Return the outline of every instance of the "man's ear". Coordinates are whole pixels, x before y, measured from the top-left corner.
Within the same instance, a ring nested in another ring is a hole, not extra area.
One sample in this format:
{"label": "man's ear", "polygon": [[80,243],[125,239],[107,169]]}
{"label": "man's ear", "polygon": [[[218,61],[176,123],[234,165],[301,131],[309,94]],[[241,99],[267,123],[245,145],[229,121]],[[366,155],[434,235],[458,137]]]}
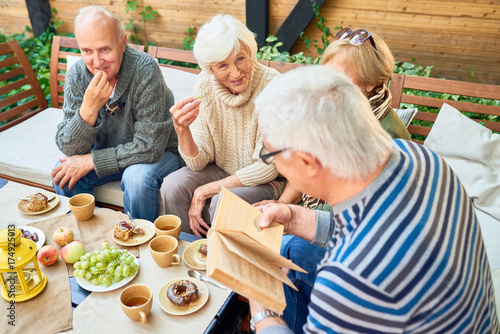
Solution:
{"label": "man's ear", "polygon": [[127,34],[124,34],[122,38],[123,53],[124,51],[125,53],[125,49],[127,44]]}
{"label": "man's ear", "polygon": [[298,163],[302,166],[300,166],[304,172],[309,177],[313,177],[317,175],[322,167],[322,165],[320,161],[316,158],[310,154],[305,152],[295,151],[295,153],[298,159]]}

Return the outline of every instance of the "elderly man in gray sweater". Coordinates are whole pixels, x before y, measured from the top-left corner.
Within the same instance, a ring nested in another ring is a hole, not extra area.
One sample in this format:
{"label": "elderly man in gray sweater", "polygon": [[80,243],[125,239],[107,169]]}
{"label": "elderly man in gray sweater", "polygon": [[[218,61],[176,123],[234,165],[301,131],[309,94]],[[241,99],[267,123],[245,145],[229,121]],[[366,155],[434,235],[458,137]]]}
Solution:
{"label": "elderly man in gray sweater", "polygon": [[59,161],[52,173],[54,187],[57,193],[70,197],[79,193],[92,193],[95,186],[121,179],[121,188],[124,192],[123,198],[125,212],[130,211],[133,217],[154,221],[158,215],[158,189],[164,177],[181,167],[177,146],[177,138],[169,111],[174,102],[173,94],[165,84],[159,68],[153,58],[128,46],[121,22],[114,14],[100,6],[89,6],[81,10],[75,20],[75,34],[81,50],[83,59],[76,62],[67,73],[65,88],[64,117],[56,132],[56,144],[66,156]]}

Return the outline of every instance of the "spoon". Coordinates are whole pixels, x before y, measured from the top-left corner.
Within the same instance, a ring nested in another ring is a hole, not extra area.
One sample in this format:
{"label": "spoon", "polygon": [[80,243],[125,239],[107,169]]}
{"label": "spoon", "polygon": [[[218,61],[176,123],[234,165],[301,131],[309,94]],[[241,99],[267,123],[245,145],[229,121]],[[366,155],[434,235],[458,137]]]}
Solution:
{"label": "spoon", "polygon": [[223,289],[226,290],[226,288],[215,282],[209,279],[204,277],[197,271],[191,269],[187,271],[189,275],[190,276],[197,279],[201,281],[204,281],[218,287]]}
{"label": "spoon", "polygon": [[127,215],[128,215],[135,230],[136,227],[133,219],[129,211],[127,211]]}

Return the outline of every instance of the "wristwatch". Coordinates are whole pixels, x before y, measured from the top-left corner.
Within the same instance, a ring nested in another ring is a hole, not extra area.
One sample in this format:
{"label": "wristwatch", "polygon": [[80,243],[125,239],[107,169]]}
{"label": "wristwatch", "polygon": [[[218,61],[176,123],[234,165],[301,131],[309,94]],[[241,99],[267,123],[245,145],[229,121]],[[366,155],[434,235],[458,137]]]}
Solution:
{"label": "wristwatch", "polygon": [[266,318],[271,317],[275,317],[282,318],[282,315],[274,312],[270,310],[266,309],[258,312],[251,318],[250,323],[250,329],[253,331],[255,331],[255,325],[260,321]]}

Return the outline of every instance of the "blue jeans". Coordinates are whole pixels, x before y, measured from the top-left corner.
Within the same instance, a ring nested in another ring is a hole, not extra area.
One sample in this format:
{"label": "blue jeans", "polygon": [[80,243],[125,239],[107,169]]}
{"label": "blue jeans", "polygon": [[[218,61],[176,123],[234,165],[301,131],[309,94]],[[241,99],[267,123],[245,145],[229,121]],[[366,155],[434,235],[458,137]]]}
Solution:
{"label": "blue jeans", "polygon": [[293,283],[297,287],[298,291],[291,289],[288,285],[284,284],[286,303],[286,307],[284,311],[283,318],[294,333],[303,333],[302,328],[307,321],[308,311],[308,306],[311,294],[316,277],[317,264],[321,261],[325,254],[326,250],[307,241],[299,237],[291,235],[285,235],[282,242],[281,255],[290,260],[308,272],[307,274],[290,270],[288,276]]}
{"label": "blue jeans", "polygon": [[125,212],[129,211],[134,218],[145,219],[152,222],[159,216],[159,209],[158,192],[164,177],[176,170],[180,168],[180,162],[177,156],[166,150],[158,162],[151,164],[135,164],[128,167],[122,172],[117,173],[105,176],[100,178],[93,170],[79,180],[70,191],[67,184],[62,189],[52,183],[57,194],[71,197],[80,193],[88,193],[93,194],[94,187],[107,183],[121,180],[121,189],[124,193],[123,197],[124,209]]}

